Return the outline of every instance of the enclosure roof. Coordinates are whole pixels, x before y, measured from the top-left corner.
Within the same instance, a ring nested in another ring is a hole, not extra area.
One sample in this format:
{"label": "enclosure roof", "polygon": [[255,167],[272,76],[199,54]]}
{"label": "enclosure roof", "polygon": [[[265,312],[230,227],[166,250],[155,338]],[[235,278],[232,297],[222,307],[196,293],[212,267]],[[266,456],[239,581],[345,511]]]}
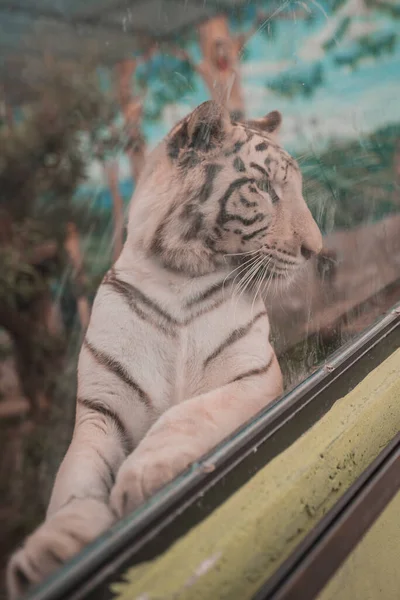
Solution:
{"label": "enclosure roof", "polygon": [[11,101],[18,103],[32,92],[32,85],[44,70],[43,59],[46,53],[58,61],[80,61],[91,56],[97,64],[110,65],[131,56],[147,39],[164,41],[212,16],[249,2],[245,0],[0,0],[0,83]]}

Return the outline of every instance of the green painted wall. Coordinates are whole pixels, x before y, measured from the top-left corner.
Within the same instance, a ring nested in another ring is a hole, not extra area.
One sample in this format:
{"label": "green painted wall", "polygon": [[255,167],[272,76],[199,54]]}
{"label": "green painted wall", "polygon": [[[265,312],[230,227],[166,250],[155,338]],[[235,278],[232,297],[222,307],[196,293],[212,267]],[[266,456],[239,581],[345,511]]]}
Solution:
{"label": "green painted wall", "polygon": [[[251,597],[265,579],[272,574],[306,534],[365,469],[399,430],[400,418],[400,349],[367,376],[353,391],[338,401],[326,415],[290,447],[272,461],[206,519],[173,545],[168,551],[153,561],[131,569],[125,576],[126,582],[114,584],[113,589],[120,600],[211,600],[245,600]],[[365,600],[362,596],[353,596],[352,600]]]}
{"label": "green painted wall", "polygon": [[400,595],[400,491],[377,520],[319,596],[317,600],[399,600]]}

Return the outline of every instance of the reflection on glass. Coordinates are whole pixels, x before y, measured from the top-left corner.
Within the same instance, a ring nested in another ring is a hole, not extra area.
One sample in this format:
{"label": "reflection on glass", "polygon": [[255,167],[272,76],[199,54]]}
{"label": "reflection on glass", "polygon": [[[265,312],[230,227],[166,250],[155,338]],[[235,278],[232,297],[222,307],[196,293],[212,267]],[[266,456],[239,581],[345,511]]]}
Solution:
{"label": "reflection on glass", "polygon": [[[55,474],[71,438],[75,413],[77,356],[88,325],[97,288],[112,264],[120,257],[125,239],[128,204],[142,173],[149,182],[153,173],[146,166],[146,158],[168,131],[205,100],[214,99],[227,111],[216,118],[204,113],[198,121],[216,124],[205,137],[193,121],[188,132],[175,138],[178,155],[191,135],[203,144],[220,142],[230,121],[253,121],[250,128],[257,129],[256,120],[276,108],[284,115],[278,142],[298,161],[303,177],[303,195],[323,234],[323,251],[305,263],[289,287],[270,286],[262,292],[268,311],[273,343],[288,390],[318,367],[336,349],[364,329],[398,300],[399,245],[400,125],[397,76],[399,56],[398,31],[399,10],[394,3],[339,1],[331,3],[238,3],[216,15],[212,7],[191,2],[184,6],[160,2],[156,12],[141,2],[124,11],[92,1],[87,7],[56,10],[48,2],[0,9],[0,477],[2,548],[1,565],[10,553],[44,517]],[[185,232],[187,252],[200,230],[205,215],[189,209],[192,227]],[[281,180],[272,187],[257,179],[254,168],[250,176],[258,182],[258,196],[270,199],[283,193]],[[226,185],[248,170],[248,156],[239,150]],[[111,461],[108,488],[121,461],[118,448],[105,458]],[[108,511],[97,505],[99,527],[107,527],[112,520]],[[205,196],[210,196],[220,174],[218,165],[210,174]],[[197,169],[195,152],[186,154],[182,170]],[[34,578],[28,567],[19,573],[21,589]],[[144,215],[132,204],[132,228]],[[168,222],[168,207],[160,199],[158,209]],[[235,245],[218,249],[225,254],[239,254]],[[125,331],[121,326],[117,338],[122,348]],[[239,195],[232,202],[241,203],[254,201]],[[45,573],[57,567],[56,561],[43,567]],[[124,430],[115,418],[111,428]],[[219,223],[230,230],[231,222]],[[129,439],[121,451],[128,452]]]}

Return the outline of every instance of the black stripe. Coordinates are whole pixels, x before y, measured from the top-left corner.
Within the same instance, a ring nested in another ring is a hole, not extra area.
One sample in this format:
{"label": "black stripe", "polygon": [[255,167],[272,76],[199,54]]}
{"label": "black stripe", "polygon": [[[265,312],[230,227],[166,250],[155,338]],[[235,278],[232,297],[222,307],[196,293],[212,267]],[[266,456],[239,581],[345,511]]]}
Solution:
{"label": "black stripe", "polygon": [[[203,308],[195,314],[181,321],[175,319],[166,313],[151,300],[145,296],[142,292],[133,286],[116,278],[115,275],[109,275],[102,283],[112,286],[119,292],[125,296],[130,305],[136,312],[140,316],[150,323],[147,319],[147,315],[143,313],[139,314],[140,308],[135,304],[130,295],[130,292],[135,293],[146,299],[146,304],[156,310],[161,317],[164,317],[174,328],[183,327],[188,325],[197,318],[219,306],[224,300],[218,300],[210,307]],[[208,299],[224,287],[224,280],[213,285],[197,296],[186,303],[185,308],[190,309],[196,305]],[[169,336],[176,337],[177,333],[176,329],[170,329],[159,323],[151,322],[152,325],[159,328]]]}
{"label": "black stripe", "polygon": [[200,203],[204,203],[210,196],[212,192],[213,186],[214,181],[219,172],[223,169],[222,165],[210,163],[210,164],[205,165],[205,181],[199,192],[198,199]]}
{"label": "black stripe", "polygon": [[[134,301],[135,299],[141,301],[145,306],[150,308],[156,312],[161,317],[169,323],[173,325],[177,325],[180,323],[166,312],[155,302],[133,285],[117,278],[114,271],[108,278],[103,280],[103,283],[111,286],[126,299],[132,309],[136,309],[137,305]],[[145,318],[145,314],[141,311],[140,317]]]}
{"label": "black stripe", "polygon": [[267,364],[263,367],[255,369],[253,369],[242,374],[233,379],[231,382],[232,383],[252,376],[266,373],[270,368],[274,360],[275,356],[274,353],[271,358]]}
{"label": "black stripe", "polygon": [[108,482],[104,477],[103,480],[106,489],[108,493],[110,493],[113,485],[114,485],[115,481],[115,473],[113,468],[103,454],[97,449],[96,448],[96,452],[98,456],[99,456],[106,468],[107,473],[109,478]]}
{"label": "black stripe", "polygon": [[255,150],[258,151],[264,151],[268,149],[268,144],[265,142],[261,142],[255,146]]}
{"label": "black stripe", "polygon": [[103,366],[119,378],[136,392],[143,404],[145,404],[148,408],[152,408],[152,402],[148,396],[126,370],[124,366],[112,357],[96,348],[85,338],[84,345],[90,352],[94,359],[102,366]]}
{"label": "black stripe", "polygon": [[235,330],[228,336],[226,340],[220,344],[212,354],[210,354],[204,362],[203,367],[204,368],[222,352],[227,348],[234,343],[247,335],[250,331],[255,323],[262,317],[267,315],[267,311],[262,311],[253,318],[248,324],[241,327]]}
{"label": "black stripe", "polygon": [[179,167],[183,169],[187,169],[192,168],[196,166],[201,163],[201,158],[195,150],[191,149],[186,151],[180,159],[179,162]]}
{"label": "black stripe", "polygon": [[242,238],[243,241],[247,241],[253,238],[259,234],[260,233],[269,229],[269,225],[266,226],[261,228],[260,228],[249,234],[243,235]]}
{"label": "black stripe", "polygon": [[186,304],[186,308],[190,308],[203,302],[211,297],[223,289],[225,282],[225,277],[224,280],[218,282],[214,284],[201,293],[190,300]]}
{"label": "black stripe", "polygon": [[286,182],[287,180],[289,164],[289,160],[288,162],[287,160],[285,168],[285,173],[283,178],[283,182]]}
{"label": "black stripe", "polygon": [[185,243],[198,238],[199,234],[203,228],[204,222],[204,218],[201,213],[197,213],[188,223],[189,225],[187,229],[182,234],[182,238]]}
{"label": "black stripe", "polygon": [[267,171],[262,167],[256,163],[252,162],[250,163],[250,167],[251,167],[257,170],[263,174],[266,178],[269,178],[269,175]]}
{"label": "black stripe", "polygon": [[[253,162],[249,164],[251,165],[250,166],[255,169],[262,173],[266,178],[268,182],[270,182],[270,178],[268,173],[264,168],[257,164]],[[273,185],[269,185],[267,193],[269,194],[273,203],[277,203],[280,200],[278,196],[272,186]]]}
{"label": "black stripe", "polygon": [[163,324],[157,321],[151,320],[149,315],[144,312],[133,299],[124,298],[128,301],[130,307],[140,319],[154,327],[165,334],[172,337],[176,337],[176,331],[163,325]]}
{"label": "black stripe", "polygon": [[221,297],[217,300],[210,306],[207,306],[202,308],[194,315],[189,318],[182,323],[183,326],[186,326],[190,324],[198,318],[209,312],[211,312],[219,307],[225,302],[227,301],[228,297],[223,295],[221,299]]}
{"label": "black stripe", "polygon": [[258,203],[247,200],[241,193],[240,196],[240,201],[245,207],[249,208],[253,208],[258,206]]}
{"label": "black stripe", "polygon": [[99,413],[108,419],[112,421],[117,429],[121,436],[123,445],[126,450],[130,453],[132,450],[132,441],[127,429],[121,419],[116,412],[106,406],[100,401],[82,397],[78,396],[77,403],[79,403],[83,406],[88,409]]}
{"label": "black stripe", "polygon": [[243,172],[246,170],[245,165],[242,159],[238,156],[234,159],[233,165],[234,169],[238,172]]}
{"label": "black stripe", "polygon": [[279,196],[276,193],[273,187],[271,185],[271,187],[268,193],[269,193],[270,196],[273,203],[275,204],[279,202],[280,200]]}
{"label": "black stripe", "polygon": [[239,141],[235,142],[235,143],[231,150],[225,152],[225,157],[228,157],[232,155],[233,154],[235,154],[240,151],[243,146],[249,141],[247,140],[243,141]]}
{"label": "black stripe", "polygon": [[254,217],[249,219],[241,216],[237,214],[227,214],[227,217],[226,222],[231,221],[238,221],[244,225],[249,226],[253,225],[258,222],[263,221],[266,217],[266,215],[262,213],[257,213]]}
{"label": "black stripe", "polygon": [[254,183],[255,181],[256,180],[252,177],[242,177],[237,179],[232,182],[231,183],[226,191],[220,200],[221,201],[223,201],[229,199],[233,192],[237,189],[238,189],[247,183]]}
{"label": "black stripe", "polygon": [[189,139],[187,124],[187,118],[183,118],[180,122],[176,128],[175,133],[168,139],[167,144],[167,153],[171,160],[175,160],[179,155],[181,149],[186,147]]}
{"label": "black stripe", "polygon": [[252,137],[255,135],[258,137],[261,137],[268,142],[268,146],[278,151],[281,151],[282,149],[278,144],[274,143],[273,139],[270,134],[269,134],[262,130],[257,127],[252,127],[250,123],[252,123],[250,121],[246,128],[247,132],[248,130],[248,135]]}
{"label": "black stripe", "polygon": [[168,210],[165,216],[162,221],[158,226],[155,233],[151,243],[151,251],[157,255],[161,255],[164,250],[164,232],[166,226],[169,222],[172,215],[176,211],[176,206],[173,204]]}
{"label": "black stripe", "polygon": [[246,219],[237,214],[233,214],[228,212],[226,207],[229,200],[234,191],[241,188],[244,185],[248,183],[254,183],[254,178],[243,177],[235,180],[231,183],[219,201],[220,207],[219,213],[217,219],[217,223],[221,228],[230,221],[238,221],[245,225],[251,225],[266,218],[262,213],[258,213],[253,219]]}

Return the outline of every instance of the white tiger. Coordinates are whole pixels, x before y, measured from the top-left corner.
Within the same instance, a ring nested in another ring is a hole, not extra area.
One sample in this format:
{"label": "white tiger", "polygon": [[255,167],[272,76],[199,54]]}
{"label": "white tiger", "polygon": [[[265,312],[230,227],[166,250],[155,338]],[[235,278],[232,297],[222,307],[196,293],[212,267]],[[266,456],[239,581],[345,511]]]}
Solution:
{"label": "white tiger", "polygon": [[99,288],[79,361],[76,422],[72,441],[57,475],[46,520],[11,558],[7,574],[11,599],[17,598],[31,585],[39,582],[119,518],[129,512],[282,393],[282,378],[277,360],[269,341],[269,321],[259,292],[271,281],[286,280],[312,255],[321,251],[321,234],[303,198],[301,173],[295,161],[278,145],[275,135],[281,121],[280,112],[272,112],[262,119],[244,123],[232,122],[226,110],[212,102],[205,102],[180,122],[151,154],[131,202],[127,239],[123,252]]}

